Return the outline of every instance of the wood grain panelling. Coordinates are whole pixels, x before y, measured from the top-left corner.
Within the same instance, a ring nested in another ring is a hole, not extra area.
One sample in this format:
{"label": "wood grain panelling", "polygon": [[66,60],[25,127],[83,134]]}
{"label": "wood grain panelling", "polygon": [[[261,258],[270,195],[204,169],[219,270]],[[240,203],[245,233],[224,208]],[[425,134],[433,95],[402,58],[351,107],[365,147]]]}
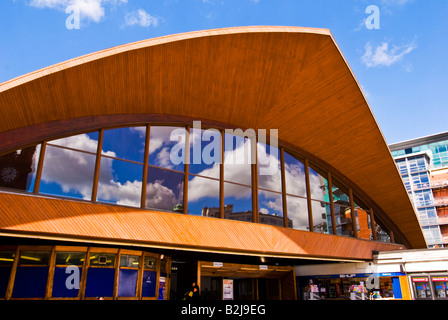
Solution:
{"label": "wood grain panelling", "polygon": [[125,124],[133,115],[135,119],[190,119],[223,123],[233,128],[278,129],[280,140],[285,148],[303,151],[337,176],[343,176],[355,187],[354,192],[367,194],[378,213],[385,212],[397,235],[402,234],[411,247],[418,248],[427,247],[420,225],[384,138],[352,72],[328,30],[293,27],[242,27],[193,32],[151,39],[100,51],[49,67],[0,84],[0,110],[3,118],[0,124],[0,154],[19,147],[53,137],[99,128],[103,125]]}
{"label": "wood grain panelling", "polygon": [[351,238],[328,235],[253,223],[154,211],[58,199],[52,199],[36,196],[0,193],[0,234],[14,236],[26,236],[77,241],[104,242],[183,249],[198,251],[228,252],[289,257],[344,259],[372,259],[372,251],[382,251],[404,249],[401,245],[383,243]]}

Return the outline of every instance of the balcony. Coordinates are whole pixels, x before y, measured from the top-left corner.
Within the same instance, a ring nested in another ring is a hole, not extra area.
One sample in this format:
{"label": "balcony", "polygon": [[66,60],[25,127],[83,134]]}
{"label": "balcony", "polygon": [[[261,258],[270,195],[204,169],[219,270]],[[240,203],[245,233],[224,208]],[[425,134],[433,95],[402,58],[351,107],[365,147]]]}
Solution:
{"label": "balcony", "polygon": [[431,181],[431,188],[436,189],[438,189],[448,187],[448,181],[446,178],[445,180],[441,180]]}
{"label": "balcony", "polygon": [[[416,200],[415,203],[417,207],[422,207],[433,206],[435,205],[435,201],[433,200]],[[448,201],[447,204],[448,206]]]}
{"label": "balcony", "polygon": [[413,185],[413,189],[416,190],[423,189],[427,189],[433,186],[428,182],[424,182],[426,183],[420,182],[422,183],[414,183]]}
{"label": "balcony", "polygon": [[438,198],[434,199],[434,205],[439,207],[448,206],[448,197],[440,197],[442,198]]}
{"label": "balcony", "polygon": [[448,223],[448,216],[444,216],[446,215],[442,216],[438,216],[438,224],[441,225],[447,225]]}

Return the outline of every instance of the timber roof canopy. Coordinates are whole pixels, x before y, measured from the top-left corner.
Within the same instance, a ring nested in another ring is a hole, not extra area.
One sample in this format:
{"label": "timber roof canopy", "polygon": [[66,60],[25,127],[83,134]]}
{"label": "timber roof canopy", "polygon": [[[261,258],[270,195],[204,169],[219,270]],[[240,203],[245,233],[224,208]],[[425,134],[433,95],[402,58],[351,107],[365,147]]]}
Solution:
{"label": "timber roof canopy", "polygon": [[392,226],[392,230],[412,248],[424,248],[426,245],[419,222],[384,138],[355,77],[328,30],[293,27],[260,27],[230,28],[184,33],[147,40],[111,48],[54,65],[0,84],[0,108],[2,115],[0,126],[0,154],[43,140],[95,129],[107,125],[117,125],[147,121],[178,123],[190,123],[194,120],[200,120],[206,125],[224,128],[278,129],[280,145],[309,159],[352,185],[357,194],[372,201],[371,205]]}

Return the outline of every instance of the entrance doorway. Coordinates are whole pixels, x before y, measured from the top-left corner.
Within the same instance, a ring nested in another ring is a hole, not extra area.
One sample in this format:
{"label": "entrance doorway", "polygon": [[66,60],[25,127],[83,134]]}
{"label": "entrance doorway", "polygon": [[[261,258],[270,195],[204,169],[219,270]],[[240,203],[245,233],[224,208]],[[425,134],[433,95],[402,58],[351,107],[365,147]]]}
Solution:
{"label": "entrance doorway", "polygon": [[[239,300],[294,300],[297,298],[296,293],[295,272],[293,267],[279,266],[267,266],[249,265],[226,263],[207,262],[199,261],[199,268],[201,299],[208,300],[222,300],[226,299]],[[226,285],[225,291],[223,285],[224,281]]]}

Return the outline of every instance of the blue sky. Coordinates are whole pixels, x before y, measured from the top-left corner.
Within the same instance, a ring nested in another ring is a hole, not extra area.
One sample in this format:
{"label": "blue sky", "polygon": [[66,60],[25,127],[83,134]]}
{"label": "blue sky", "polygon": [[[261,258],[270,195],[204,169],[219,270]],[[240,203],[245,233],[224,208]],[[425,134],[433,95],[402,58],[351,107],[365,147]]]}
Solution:
{"label": "blue sky", "polygon": [[[165,0],[158,1],[124,0],[2,0],[0,6],[0,83],[56,63],[100,50],[136,41],[171,34],[197,30],[236,26],[257,25],[277,25],[328,28],[332,33],[365,93],[373,112],[388,143],[392,143],[441,132],[448,131],[447,121],[448,109],[447,89],[448,71],[448,0],[312,0],[308,1],[264,0]],[[65,24],[71,13],[64,12],[70,4],[80,9],[80,29],[68,29]],[[365,11],[369,5],[376,5],[379,10],[379,29],[368,29],[363,21],[371,15]]]}

